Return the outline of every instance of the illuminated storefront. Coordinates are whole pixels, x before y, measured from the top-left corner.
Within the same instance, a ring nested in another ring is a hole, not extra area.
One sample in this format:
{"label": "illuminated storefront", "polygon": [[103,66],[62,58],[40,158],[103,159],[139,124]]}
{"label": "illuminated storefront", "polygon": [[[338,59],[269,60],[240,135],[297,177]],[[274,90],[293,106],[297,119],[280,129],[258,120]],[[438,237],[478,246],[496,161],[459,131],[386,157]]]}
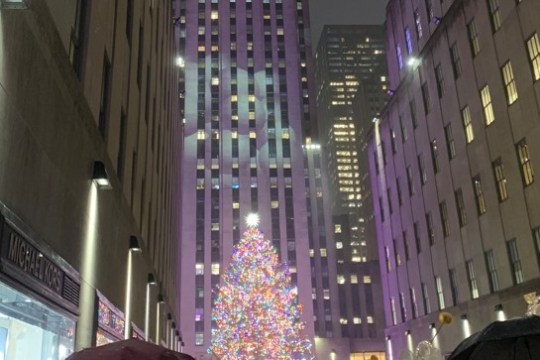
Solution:
{"label": "illuminated storefront", "polygon": [[63,360],[73,352],[76,318],[79,296],[79,286],[76,273],[59,257],[35,239],[30,229],[3,207],[0,219],[0,263],[0,360],[23,360],[34,359]]}
{"label": "illuminated storefront", "polygon": [[350,359],[351,360],[386,360],[385,353],[383,352],[367,352],[363,353],[355,353],[351,354]]}

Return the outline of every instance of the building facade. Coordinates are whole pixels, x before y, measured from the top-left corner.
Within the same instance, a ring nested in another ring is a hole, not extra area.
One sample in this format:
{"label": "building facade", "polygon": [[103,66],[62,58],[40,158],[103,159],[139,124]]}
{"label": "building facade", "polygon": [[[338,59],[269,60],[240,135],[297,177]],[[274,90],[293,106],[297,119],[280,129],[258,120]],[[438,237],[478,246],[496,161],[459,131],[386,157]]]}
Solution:
{"label": "building facade", "polygon": [[[186,351],[201,359],[211,357],[206,353],[211,341],[212,309],[217,294],[216,287],[231,258],[233,246],[240,238],[245,227],[245,216],[256,211],[260,217],[260,229],[271,239],[281,258],[290,268],[293,284],[298,287],[299,301],[303,306],[303,320],[306,324],[306,335],[313,340],[314,330],[310,253],[310,246],[313,242],[313,220],[308,218],[307,203],[312,199],[304,173],[315,174],[315,167],[308,171],[305,160],[311,156],[306,147],[311,131],[310,79],[312,75],[307,1],[209,1],[184,0],[179,2],[182,52],[185,60],[185,126],[182,170],[183,174],[181,288],[183,295],[181,303],[181,327]],[[324,215],[313,218],[324,220]]]}
{"label": "building facade", "polygon": [[384,313],[381,303],[376,300],[382,296],[379,278],[378,256],[371,205],[369,173],[366,152],[366,136],[372,124],[372,119],[379,114],[387,98],[387,88],[384,27],[368,25],[325,25],[315,55],[316,66],[318,122],[320,130],[320,142],[325,151],[328,177],[331,191],[330,195],[333,220],[335,244],[338,292],[339,332],[323,335],[335,346],[338,359],[344,358],[342,353],[360,354],[373,352],[378,353],[384,352]]}
{"label": "building facade", "polygon": [[177,318],[178,285],[176,276],[177,242],[179,235],[179,157],[182,123],[176,118],[178,113],[173,16],[174,9],[167,3],[132,0],[108,2],[32,0],[0,2],[0,123],[3,135],[0,163],[3,174],[0,186],[1,217],[0,260],[0,292],[2,297],[0,331],[0,355],[12,359],[63,359],[76,349],[135,336],[177,347],[176,335],[171,325]]}
{"label": "building facade", "polygon": [[534,0],[511,1],[498,0],[410,1],[389,1],[386,20],[390,88],[394,94],[374,130],[369,144],[371,173],[387,325],[386,329],[388,353],[396,359],[403,350],[412,350],[420,340],[430,339],[438,325],[437,316],[442,309],[454,315],[454,323],[444,328],[434,342],[445,353],[451,351],[459,341],[497,319],[522,316],[527,308],[522,295],[537,290],[540,284],[539,257],[540,187],[534,176],[540,151],[536,138],[539,133],[540,28],[537,19],[540,14],[540,4]]}

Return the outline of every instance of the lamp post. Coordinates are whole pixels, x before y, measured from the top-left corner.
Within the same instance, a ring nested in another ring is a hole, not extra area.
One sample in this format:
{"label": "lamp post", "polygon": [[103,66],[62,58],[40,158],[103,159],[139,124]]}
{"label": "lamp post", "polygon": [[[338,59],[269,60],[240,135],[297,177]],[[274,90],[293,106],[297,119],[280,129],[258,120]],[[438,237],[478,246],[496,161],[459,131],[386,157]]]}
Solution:
{"label": "lamp post", "polygon": [[132,327],[131,324],[131,318],[132,296],[132,275],[133,269],[132,262],[133,252],[141,252],[141,248],[138,240],[136,236],[132,235],[129,239],[128,261],[127,268],[126,292],[125,307],[125,320],[124,335],[124,339],[129,339],[131,336]]}
{"label": "lamp post", "polygon": [[171,326],[170,333],[170,339],[169,348],[173,350],[174,350],[175,346],[175,337],[176,325],[174,321],[173,321]]}
{"label": "lamp post", "polygon": [[148,273],[147,280],[146,292],[145,313],[145,325],[144,329],[145,335],[145,340],[149,342],[150,334],[150,300],[151,286],[156,285],[157,285],[157,283],[153,274],[152,273]]}
{"label": "lamp post", "polygon": [[166,346],[169,347],[170,343],[171,329],[172,321],[172,317],[170,313],[167,314],[166,332],[165,337],[166,335]]}
{"label": "lamp post", "polygon": [[162,294],[158,294],[156,308],[156,344],[160,346],[161,336],[161,306],[164,302],[164,298],[163,298]]}

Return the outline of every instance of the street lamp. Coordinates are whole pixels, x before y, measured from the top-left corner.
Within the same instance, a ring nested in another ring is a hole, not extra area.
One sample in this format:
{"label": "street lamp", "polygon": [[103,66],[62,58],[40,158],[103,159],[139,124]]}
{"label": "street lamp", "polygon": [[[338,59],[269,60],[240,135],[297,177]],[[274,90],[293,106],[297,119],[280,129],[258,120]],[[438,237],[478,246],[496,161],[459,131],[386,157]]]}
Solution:
{"label": "street lamp", "polygon": [[142,250],[137,237],[132,234],[129,238],[128,260],[127,269],[126,289],[125,310],[125,320],[124,335],[124,339],[129,339],[131,335],[131,326],[132,288],[132,274],[133,270],[132,261],[132,257],[134,252],[141,252]]}
{"label": "street lamp", "polygon": [[110,189],[112,188],[104,163],[100,161],[95,161],[93,166],[93,170],[92,179],[98,188],[103,189]]}
{"label": "street lamp", "polygon": [[161,305],[164,304],[164,299],[162,294],[158,294],[156,308],[156,345],[160,345],[161,338],[160,340],[161,335]]}
{"label": "street lamp", "polygon": [[0,0],[0,8],[3,9],[14,9],[12,10],[19,9],[28,9],[29,4],[30,0]]}
{"label": "street lamp", "polygon": [[150,329],[150,300],[151,286],[156,285],[157,285],[157,283],[153,274],[152,273],[148,273],[147,280],[146,293],[145,314],[145,340],[148,341],[150,337],[149,332],[150,332],[149,327]]}

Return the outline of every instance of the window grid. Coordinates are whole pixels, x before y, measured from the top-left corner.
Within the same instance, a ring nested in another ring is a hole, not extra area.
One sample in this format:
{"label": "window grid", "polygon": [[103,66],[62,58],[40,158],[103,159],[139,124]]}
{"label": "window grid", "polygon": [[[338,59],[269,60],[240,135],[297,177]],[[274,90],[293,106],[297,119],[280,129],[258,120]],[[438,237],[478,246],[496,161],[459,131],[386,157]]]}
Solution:
{"label": "window grid", "polygon": [[467,143],[471,143],[474,139],[474,133],[470,111],[470,110],[469,106],[464,107],[461,112],[462,116],[463,125],[465,133]]}
{"label": "window grid", "polygon": [[455,191],[456,208],[457,208],[459,222],[461,227],[465,226],[467,223],[467,216],[466,212],[465,207],[462,190],[460,189],[459,189]]}
{"label": "window grid", "polygon": [[458,304],[459,296],[459,290],[456,272],[455,269],[449,269],[449,274],[451,289],[452,301],[454,306]]}
{"label": "window grid", "polygon": [[473,260],[470,260],[466,262],[467,273],[469,285],[469,287],[471,294],[471,299],[475,299],[479,297],[479,293],[477,281],[475,273]]}
{"label": "window grid", "polygon": [[444,79],[444,75],[441,64],[438,64],[435,69],[436,80],[437,84],[437,89],[439,98],[441,98],[444,96],[445,92]]}
{"label": "window grid", "polygon": [[540,269],[540,227],[537,227],[532,230],[536,253],[538,265]]}
{"label": "window grid", "polygon": [[508,198],[507,183],[504,173],[503,165],[500,158],[493,161],[493,168],[497,189],[498,196],[500,203]]}
{"label": "window grid", "polygon": [[421,284],[422,292],[422,296],[424,309],[424,313],[427,314],[431,313],[431,308],[429,299],[429,295],[427,287],[428,286],[424,283]]}
{"label": "window grid", "polygon": [[475,177],[474,179],[473,177],[473,187],[474,189],[477,208],[478,214],[480,215],[484,214],[487,210],[484,196],[481,183],[479,177]]}
{"label": "window grid", "polygon": [[425,215],[426,221],[426,227],[428,238],[430,245],[434,245],[435,241],[435,235],[433,225],[433,219],[430,211]]}
{"label": "window grid", "polygon": [[489,283],[491,292],[494,292],[499,290],[500,288],[494,255],[492,250],[489,250],[485,252],[485,254],[486,266],[488,271],[489,279]]}
{"label": "window grid", "polygon": [[527,43],[528,52],[534,79],[535,81],[540,79],[540,39],[537,33],[530,37]]}
{"label": "window grid", "polygon": [[447,206],[445,201],[444,201],[439,204],[439,206],[441,219],[443,231],[443,235],[447,238],[450,234],[450,226],[448,216]]}
{"label": "window grid", "polygon": [[480,47],[478,35],[475,22],[473,19],[467,26],[468,33],[471,50],[473,57],[475,57],[480,51]]}
{"label": "window grid", "polygon": [[501,27],[502,23],[501,15],[500,11],[499,0],[488,0],[488,5],[490,14],[490,18],[493,32],[495,32]]}
{"label": "window grid", "polygon": [[442,281],[440,277],[438,275],[436,278],[435,276],[436,287],[439,310],[441,310],[445,308],[444,292],[443,291]]}
{"label": "window grid", "polygon": [[486,86],[482,88],[480,92],[483,109],[484,114],[485,118],[485,123],[486,125],[490,125],[495,119],[492,102],[488,85],[486,85]]}
{"label": "window grid", "polygon": [[452,160],[456,155],[455,142],[454,142],[451,124],[448,124],[445,128],[445,135],[447,146],[449,160]]}
{"label": "window grid", "polygon": [[455,80],[456,79],[461,75],[462,71],[459,53],[459,51],[455,42],[450,48],[452,67]]}
{"label": "window grid", "polygon": [[513,69],[510,61],[508,61],[502,68],[503,81],[504,81],[507,100],[508,105],[513,104],[518,98],[518,94],[513,72]]}
{"label": "window grid", "polygon": [[512,275],[515,285],[523,282],[524,281],[521,264],[517,247],[517,244],[515,238],[507,242],[508,253],[512,271]]}
{"label": "window grid", "polygon": [[417,8],[414,12],[414,17],[416,30],[417,38],[418,39],[422,38],[423,34],[420,16],[419,14],[419,10]]}
{"label": "window grid", "polygon": [[517,150],[518,158],[520,165],[521,173],[524,186],[528,186],[534,182],[534,172],[532,166],[531,160],[529,154],[528,147],[526,143],[525,138],[517,144]]}

